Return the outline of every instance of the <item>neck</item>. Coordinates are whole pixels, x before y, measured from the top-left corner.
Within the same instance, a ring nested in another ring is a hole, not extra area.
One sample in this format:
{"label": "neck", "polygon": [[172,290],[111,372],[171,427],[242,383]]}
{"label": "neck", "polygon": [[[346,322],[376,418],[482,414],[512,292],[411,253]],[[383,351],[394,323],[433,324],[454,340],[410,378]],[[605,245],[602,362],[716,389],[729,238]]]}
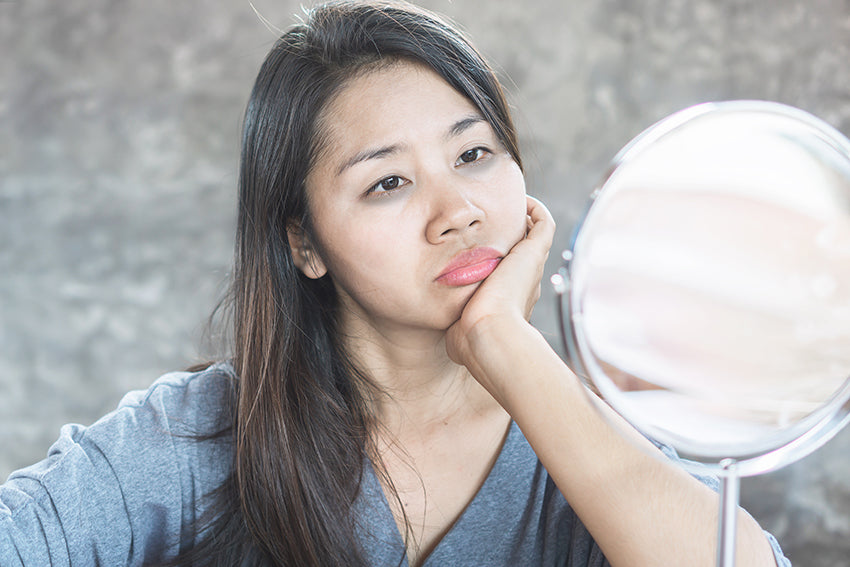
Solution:
{"label": "neck", "polygon": [[381,393],[374,397],[373,412],[378,421],[391,432],[398,433],[412,429],[419,430],[467,416],[469,411],[479,412],[495,402],[470,374],[466,368],[451,361],[446,353],[444,332],[416,329],[377,330],[363,321],[346,325],[347,347],[361,370],[365,372]]}

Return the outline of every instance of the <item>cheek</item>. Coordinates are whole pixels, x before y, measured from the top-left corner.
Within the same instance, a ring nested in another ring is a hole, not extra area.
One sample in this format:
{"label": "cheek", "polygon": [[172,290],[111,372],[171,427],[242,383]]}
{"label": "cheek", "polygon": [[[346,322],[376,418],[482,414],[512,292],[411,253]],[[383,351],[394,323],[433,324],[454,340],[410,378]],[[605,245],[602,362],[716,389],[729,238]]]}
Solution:
{"label": "cheek", "polygon": [[513,240],[512,245],[517,243],[525,238],[528,230],[528,223],[527,208],[525,199],[523,198],[519,206],[514,209],[515,212],[511,219],[514,232],[512,236]]}
{"label": "cheek", "polygon": [[323,230],[321,236],[321,253],[332,279],[349,291],[355,293],[374,289],[377,280],[388,275],[391,268],[399,263],[398,256],[400,235],[393,228],[391,224],[370,219],[359,219],[346,214],[346,218],[339,218]]}
{"label": "cheek", "polygon": [[512,240],[512,245],[524,238],[527,231],[527,205],[524,179],[518,167],[514,164],[504,177],[505,182],[498,193],[499,199],[498,207],[501,212],[499,222]]}

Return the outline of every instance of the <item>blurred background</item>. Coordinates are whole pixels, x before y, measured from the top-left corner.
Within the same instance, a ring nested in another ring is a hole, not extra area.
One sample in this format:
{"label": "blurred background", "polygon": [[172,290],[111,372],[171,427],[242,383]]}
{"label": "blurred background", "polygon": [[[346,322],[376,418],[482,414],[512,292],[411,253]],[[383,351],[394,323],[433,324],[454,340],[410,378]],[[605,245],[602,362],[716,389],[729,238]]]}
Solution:
{"label": "blurred background", "polygon": [[[268,0],[8,0],[0,2],[0,481],[13,470],[43,458],[63,422],[90,423],[113,408],[127,390],[147,387],[158,375],[216,355],[215,334],[205,333],[207,318],[226,287],[232,250],[239,129],[242,111],[258,66],[278,34],[302,10],[300,1]],[[424,0],[418,3],[456,20],[498,69],[515,110],[525,157],[529,192],[545,201],[560,224],[555,249],[563,249],[593,187],[616,152],[636,134],[665,115],[698,102],[729,99],[769,99],[799,106],[850,135],[850,4],[845,0],[540,0],[532,2]],[[850,566],[850,431],[844,431],[815,454],[776,473],[743,481],[742,502],[765,527],[777,536],[796,567]],[[557,344],[552,295],[546,284],[533,321]],[[555,252],[548,274],[557,269]]]}

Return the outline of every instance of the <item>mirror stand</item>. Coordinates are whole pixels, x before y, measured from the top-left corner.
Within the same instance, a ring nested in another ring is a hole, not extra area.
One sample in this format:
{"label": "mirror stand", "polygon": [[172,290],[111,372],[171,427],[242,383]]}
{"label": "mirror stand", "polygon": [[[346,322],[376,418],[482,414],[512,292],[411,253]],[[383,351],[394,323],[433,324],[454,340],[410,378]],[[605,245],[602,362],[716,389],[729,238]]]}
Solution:
{"label": "mirror stand", "polygon": [[740,478],[737,472],[737,461],[733,459],[724,459],[720,464],[723,471],[719,476],[720,486],[719,494],[720,502],[718,526],[717,567],[735,567],[735,562],[737,514],[740,492]]}

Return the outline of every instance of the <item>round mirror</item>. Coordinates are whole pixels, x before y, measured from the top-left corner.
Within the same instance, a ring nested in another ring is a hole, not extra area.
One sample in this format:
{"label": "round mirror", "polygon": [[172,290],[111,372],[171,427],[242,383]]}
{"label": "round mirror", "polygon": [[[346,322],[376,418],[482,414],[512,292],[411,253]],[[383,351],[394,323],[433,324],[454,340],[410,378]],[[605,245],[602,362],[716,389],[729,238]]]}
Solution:
{"label": "round mirror", "polygon": [[803,111],[775,103],[738,101],[698,105],[669,117],[643,132],[617,155],[577,230],[563,268],[553,279],[560,294],[561,323],[571,365],[620,415],[649,437],[710,468],[733,459],[741,477],[779,468],[822,445],[847,421],[850,402],[850,142],[836,130]]}

